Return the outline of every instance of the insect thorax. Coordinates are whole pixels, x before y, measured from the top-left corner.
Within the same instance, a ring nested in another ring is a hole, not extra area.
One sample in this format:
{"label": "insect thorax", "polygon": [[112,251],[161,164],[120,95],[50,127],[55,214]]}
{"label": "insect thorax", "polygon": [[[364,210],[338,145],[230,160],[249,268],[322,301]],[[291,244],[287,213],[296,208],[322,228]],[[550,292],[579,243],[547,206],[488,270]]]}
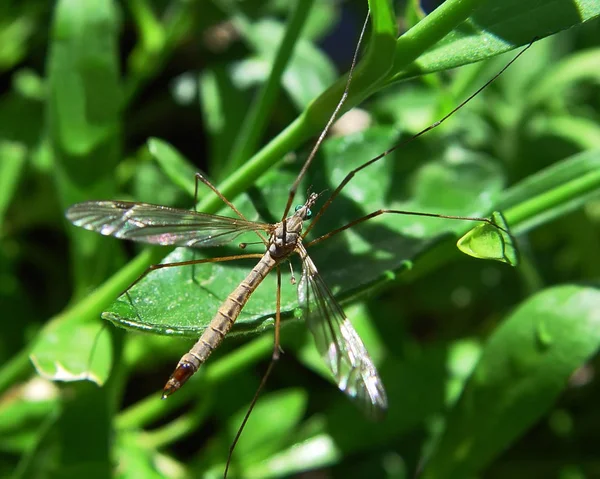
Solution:
{"label": "insect thorax", "polygon": [[287,256],[293,252],[296,246],[301,240],[301,235],[303,219],[299,215],[295,214],[285,219],[285,238],[284,235],[284,222],[278,224],[270,239],[270,244],[268,250],[273,258],[281,258]]}

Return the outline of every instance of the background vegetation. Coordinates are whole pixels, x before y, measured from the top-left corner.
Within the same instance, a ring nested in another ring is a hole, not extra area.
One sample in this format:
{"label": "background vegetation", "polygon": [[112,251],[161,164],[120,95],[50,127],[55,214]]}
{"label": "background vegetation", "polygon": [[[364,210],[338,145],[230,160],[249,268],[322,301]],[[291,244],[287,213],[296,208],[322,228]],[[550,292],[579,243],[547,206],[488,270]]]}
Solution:
{"label": "background vegetation", "polygon": [[[372,27],[345,107],[354,107],[351,133],[339,125],[316,159],[300,192],[332,190],[349,170],[441,118],[514,57],[495,55],[543,37],[497,81],[446,123],[356,176],[315,230],[321,234],[382,206],[459,215],[485,215],[496,209],[503,210],[518,240],[522,264],[517,268],[461,256],[452,243],[473,224],[408,217],[382,218],[315,247],[311,254],[376,360],[389,395],[389,415],[380,423],[369,422],[330,382],[302,322],[295,317],[295,287],[283,281],[283,354],[234,453],[231,477],[283,477],[311,470],[329,477],[413,477],[417,469],[426,477],[594,477],[600,475],[597,352],[600,342],[599,247],[600,168],[598,6],[596,1],[449,1],[427,17],[414,1],[397,4],[371,0]],[[187,208],[192,204],[194,170],[202,170],[253,219],[279,220],[290,184],[341,94],[352,53],[366,10],[366,2],[229,2],[63,0],[53,3],[34,0],[0,6],[0,63],[3,92],[0,101],[0,474],[4,477],[217,477],[222,475],[228,449],[271,355],[274,281],[267,280],[247,307],[236,330],[188,385],[167,401],[159,401],[160,390],[189,342],[172,336],[195,336],[251,264],[196,267],[197,286],[184,267],[153,274],[131,292],[139,315],[117,296],[151,263],[185,257],[189,252],[164,248],[143,249],[69,226],[63,216],[68,205],[88,199],[130,199]],[[216,213],[222,205],[209,191],[201,191],[200,210]],[[100,318],[104,318],[147,333],[127,332]],[[234,246],[214,254],[240,252]]]}

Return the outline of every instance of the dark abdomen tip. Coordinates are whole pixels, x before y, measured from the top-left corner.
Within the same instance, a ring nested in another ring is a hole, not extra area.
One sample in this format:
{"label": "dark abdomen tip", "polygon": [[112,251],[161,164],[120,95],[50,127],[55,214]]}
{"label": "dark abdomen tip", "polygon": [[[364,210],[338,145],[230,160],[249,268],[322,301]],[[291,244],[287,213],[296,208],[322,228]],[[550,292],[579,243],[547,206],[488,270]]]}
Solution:
{"label": "dark abdomen tip", "polygon": [[177,367],[168,380],[163,389],[162,399],[165,399],[171,395],[183,386],[192,375],[197,371],[196,367],[188,362],[181,362]]}

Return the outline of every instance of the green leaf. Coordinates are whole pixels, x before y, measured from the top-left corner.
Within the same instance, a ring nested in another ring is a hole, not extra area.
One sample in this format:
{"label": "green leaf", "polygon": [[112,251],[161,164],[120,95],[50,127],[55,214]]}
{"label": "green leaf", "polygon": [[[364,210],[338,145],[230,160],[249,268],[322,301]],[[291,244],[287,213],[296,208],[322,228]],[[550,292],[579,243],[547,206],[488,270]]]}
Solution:
{"label": "green leaf", "polygon": [[[290,439],[304,414],[308,399],[305,391],[297,389],[288,389],[265,395],[253,410],[245,428],[243,438],[236,448],[236,462],[240,463],[245,468],[263,460],[283,448]],[[239,428],[247,411],[245,407],[229,419],[227,429],[228,433],[226,442],[231,442]],[[240,475],[246,477],[245,473]]]}
{"label": "green leaf", "polygon": [[457,247],[464,253],[479,259],[489,259],[507,263],[512,266],[516,266],[518,262],[518,253],[513,240],[508,230],[508,225],[501,213],[496,211],[491,214],[491,223],[483,223],[468,232],[458,240]]}
{"label": "green leaf", "polygon": [[[119,159],[122,97],[120,85],[118,43],[117,35],[119,22],[116,6],[111,0],[93,0],[84,4],[71,0],[60,0],[55,7],[47,65],[48,87],[47,114],[47,128],[52,150],[53,165],[52,172],[60,203],[64,207],[91,197],[114,196],[115,186],[113,170]],[[71,252],[74,258],[75,294],[84,295],[113,271],[119,257],[114,245],[97,243],[97,239],[69,229],[73,239]]]}
{"label": "green leaf", "polygon": [[[530,107],[548,102],[557,97],[563,97],[565,93],[568,89],[576,88],[577,84],[585,80],[596,83],[600,82],[600,73],[596,67],[600,61],[600,48],[595,48],[570,56],[566,59],[554,65],[547,71],[539,81],[528,100]],[[596,4],[595,8],[598,8],[597,15],[600,10]]]}
{"label": "green leaf", "polygon": [[[449,69],[488,58],[529,43],[535,39],[543,38],[554,33],[593,19],[600,15],[600,6],[595,0],[588,0],[539,2],[535,0],[476,1],[449,1],[428,16],[414,28],[419,32],[423,29],[430,39],[437,33],[442,34],[447,22],[460,20],[461,15],[467,14],[468,18],[449,30],[435,46],[422,55],[407,71],[392,71],[392,82],[411,75],[418,71],[425,73]],[[400,65],[405,53],[402,49],[405,43],[401,37],[398,42],[396,65]],[[410,37],[418,35],[410,32],[406,35]],[[528,20],[535,17],[535,23]]]}
{"label": "green leaf", "polygon": [[568,285],[546,289],[527,300],[494,332],[485,346],[480,360],[459,401],[449,413],[444,432],[432,452],[422,475],[427,478],[448,477],[470,477],[480,471],[551,408],[573,372],[598,351],[600,344],[600,317],[598,313],[600,294],[596,288]]}
{"label": "green leaf", "polygon": [[551,136],[562,138],[566,140],[571,141],[581,149],[596,149],[600,148],[600,128],[596,122],[588,119],[569,115],[558,115],[545,118],[541,118],[537,121],[532,123],[532,130],[538,137]]}
{"label": "green leaf", "polygon": [[184,472],[181,464],[165,455],[161,454],[144,440],[144,436],[139,434],[137,430],[128,431],[127,430],[118,435],[118,442],[116,446],[116,458],[119,465],[120,473],[124,478],[133,477],[138,477],[146,479],[157,479],[164,478],[167,473],[173,477],[173,474],[179,474],[179,477],[183,477]]}
{"label": "green leaf", "polygon": [[19,180],[23,171],[25,165],[26,155],[26,149],[22,144],[3,141],[0,144],[0,229],[3,224],[6,211],[9,206],[16,189],[19,184]]}
{"label": "green leaf", "polygon": [[40,336],[32,351],[30,357],[40,375],[55,381],[91,381],[99,385],[104,384],[108,377],[112,363],[112,346],[110,333],[105,326],[96,322],[88,323],[78,323],[76,327],[66,321],[52,321]]}
{"label": "green leaf", "polygon": [[37,19],[31,14],[35,11],[35,7],[30,6],[20,11],[16,12],[17,8],[4,7],[2,10],[2,17],[0,23],[0,71],[4,72],[13,68],[26,57],[29,44],[31,37],[37,26],[35,20]]}
{"label": "green leaf", "polygon": [[113,3],[105,0],[94,0],[83,5],[71,0],[62,0],[56,7],[53,31],[53,42],[49,64],[50,110],[50,124],[52,134],[61,150],[70,155],[79,155],[88,154],[117,132],[119,107],[121,103],[118,60],[116,40],[117,14]]}
{"label": "green leaf", "polygon": [[335,444],[329,436],[325,434],[320,434],[309,438],[291,446],[272,456],[260,463],[255,464],[246,468],[244,477],[257,479],[274,477],[285,477],[290,475],[299,474],[308,470],[316,470],[336,463],[340,457],[340,453]]}
{"label": "green leaf", "polygon": [[164,141],[157,138],[151,138],[147,141],[148,149],[168,178],[182,190],[187,192],[189,196],[193,197],[194,193],[194,176],[196,171],[193,165],[171,145]]}
{"label": "green leaf", "polygon": [[[236,8],[249,24],[287,15],[293,2],[159,2],[136,0],[131,2],[62,0],[51,7],[40,2],[4,2],[0,9],[1,38],[26,39],[0,46],[0,56],[39,71],[33,76],[17,72],[5,78],[9,91],[0,98],[0,142],[25,146],[29,161],[2,169],[0,195],[6,218],[0,243],[0,308],[5,318],[0,336],[1,444],[4,451],[0,476],[31,477],[107,477],[113,473],[128,477],[201,476],[226,459],[225,429],[231,416],[250,400],[273,347],[272,333],[250,341],[227,340],[190,383],[168,402],[159,401],[159,390],[187,343],[149,335],[130,335],[122,359],[114,342],[112,377],[102,388],[87,381],[54,384],[62,391],[43,406],[33,402],[42,389],[32,388],[30,353],[38,354],[45,372],[57,377],[56,365],[66,361],[70,377],[101,374],[77,365],[67,352],[80,351],[81,363],[89,361],[96,331],[82,339],[79,324],[90,325],[145,268],[173,251],[169,248],[146,249],[124,266],[125,253],[137,252],[139,247],[68,226],[61,212],[74,201],[125,198],[172,206],[191,206],[192,176],[187,176],[183,152],[218,181],[214,167],[239,135],[234,118],[247,112],[251,91],[235,97],[236,87],[201,89],[202,101],[212,100],[211,127],[225,120],[219,152],[201,150],[207,133],[195,103],[179,104],[168,85],[203,71],[222,72],[229,82],[232,66],[250,55],[223,6]],[[286,476],[317,466],[338,477],[411,477],[454,404],[481,350],[481,336],[492,336],[500,318],[542,285],[599,278],[596,161],[575,161],[581,149],[598,146],[595,56],[563,63],[566,51],[598,49],[594,23],[534,45],[502,78],[448,123],[356,175],[308,237],[308,241],[382,207],[483,216],[505,203],[508,222],[519,229],[525,250],[522,270],[461,256],[452,243],[474,224],[385,214],[311,247],[310,254],[351,320],[368,325],[359,332],[376,361],[391,404],[385,422],[370,425],[340,391],[298,365],[292,348],[307,349],[312,340],[294,314],[297,293],[283,268],[285,320],[281,338],[285,352],[266,388],[298,387],[307,392],[309,417],[299,424],[300,410],[263,411],[266,423],[246,429],[252,448],[243,456],[245,477]],[[390,82],[419,71],[489,56],[553,30],[553,23],[576,24],[594,17],[598,2],[579,1],[449,0],[420,23],[394,14],[391,0],[370,0],[373,18],[344,110],[355,106]],[[325,198],[349,170],[444,115],[507,62],[499,57],[497,62],[421,79],[408,91],[399,83],[375,101],[386,108],[365,101],[361,115],[380,127],[346,139],[329,141],[327,155],[315,158],[297,199],[298,203],[310,185]],[[288,188],[341,95],[347,77],[343,76],[287,128],[296,108],[286,99],[275,104],[265,133],[274,140],[230,172],[218,187],[253,220],[280,221]],[[547,421],[520,442],[502,435],[512,423],[523,424],[519,411],[503,418],[498,439],[508,451],[480,475],[519,476],[594,475],[594,419],[595,363],[578,370],[579,389],[569,389]],[[179,279],[150,275],[122,306],[130,309],[123,315],[146,330],[170,333],[180,327],[194,337],[210,320],[215,309],[253,265],[243,262],[196,266],[197,285],[189,268],[179,268]],[[272,274],[247,305],[256,318],[238,325],[237,332],[269,327],[275,300]],[[344,8],[343,20],[334,35],[347,59],[355,44],[346,31],[360,25],[358,10]],[[332,31],[339,5],[315,2],[334,13],[318,17],[319,37]],[[149,135],[171,140],[176,150],[154,139],[155,153],[168,179],[140,146]],[[198,210],[215,213],[224,205],[203,187]],[[284,417],[284,432],[268,421],[270,414]],[[234,244],[210,255],[243,254]],[[558,414],[571,421],[572,427],[555,427]],[[311,85],[297,84],[302,101]],[[353,306],[345,303],[367,296],[372,299]],[[414,23],[415,27],[398,39],[397,32]],[[114,417],[126,396],[127,411]],[[562,171],[550,165],[567,157]],[[495,441],[493,430],[478,441]],[[222,51],[213,48],[225,32]],[[108,326],[114,340],[124,335]],[[510,382],[496,396],[511,393]],[[129,88],[122,102],[121,81]],[[462,433],[478,432],[467,423]],[[267,458],[255,462],[254,451]],[[297,277],[301,267],[292,259]]]}

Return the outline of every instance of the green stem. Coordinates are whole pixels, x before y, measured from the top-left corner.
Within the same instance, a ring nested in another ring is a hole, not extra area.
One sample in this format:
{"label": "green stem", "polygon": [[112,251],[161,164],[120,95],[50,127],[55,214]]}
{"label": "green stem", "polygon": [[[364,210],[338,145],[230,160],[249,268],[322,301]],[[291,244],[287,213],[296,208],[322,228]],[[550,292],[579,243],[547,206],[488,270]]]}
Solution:
{"label": "green stem", "polygon": [[509,224],[514,225],[513,230],[516,234],[526,231],[527,227],[527,220],[543,214],[559,206],[567,204],[568,202],[600,189],[600,171],[593,171],[585,175],[558,186],[546,192],[540,194],[528,200],[522,202],[506,211],[505,215]]}
{"label": "green stem", "polygon": [[26,348],[10,359],[8,362],[4,363],[0,369],[0,393],[5,391],[21,377],[25,376],[28,370],[33,369],[29,357],[29,349]]}
{"label": "green stem", "polygon": [[90,294],[82,299],[73,306],[51,319],[51,323],[55,321],[72,321],[93,320],[97,318],[105,307],[111,303],[117,297],[124,292],[127,287],[138,277],[140,276],[149,265],[160,261],[165,252],[159,248],[148,248],[122,268]]}
{"label": "green stem", "polygon": [[275,58],[269,77],[251,107],[236,138],[227,168],[230,172],[239,167],[250,154],[255,150],[266,127],[267,120],[280,88],[281,78],[287,66],[293,55],[299,36],[313,6],[315,0],[301,0],[296,3],[296,8],[292,11],[286,32]]}
{"label": "green stem", "polygon": [[263,359],[273,350],[273,338],[269,335],[262,335],[234,351],[231,352],[217,361],[213,362],[206,370],[205,379],[210,384],[214,384],[236,374]]}
{"label": "green stem", "polygon": [[174,410],[182,404],[183,402],[179,395],[175,395],[164,402],[159,399],[162,393],[157,392],[153,393],[124,410],[117,415],[115,423],[117,429],[136,429],[144,427]]}
{"label": "green stem", "polygon": [[[419,69],[413,63],[421,54],[429,49],[468,19],[471,14],[478,8],[488,2],[488,0],[448,0],[400,37],[396,42],[396,47],[394,63],[391,73],[385,81],[385,86],[408,77],[407,72],[415,73]],[[383,85],[377,85],[375,89],[380,89]]]}
{"label": "green stem", "polygon": [[162,68],[166,60],[178,43],[194,25],[189,11],[194,7],[194,2],[188,1],[173,1],[169,9],[169,15],[163,25],[154,17],[151,6],[143,0],[129,0],[128,4],[138,29],[140,40],[128,60],[131,68],[124,82],[124,105],[130,104],[134,99],[146,82],[152,78],[156,72]]}
{"label": "green stem", "polygon": [[117,416],[117,428],[141,428],[162,417],[167,413],[176,409],[182,404],[198,396],[199,392],[204,396],[211,390],[213,385],[226,379],[246,369],[269,355],[273,348],[273,338],[269,335],[264,335],[259,337],[221,358],[203,367],[200,380],[191,381],[183,388],[165,401],[157,401],[158,393],[150,395],[124,411]]}
{"label": "green stem", "polygon": [[204,400],[196,407],[192,411],[178,417],[164,426],[147,433],[144,436],[144,444],[148,447],[154,449],[160,449],[187,436],[197,430],[199,425],[203,422],[209,411],[210,405],[210,401]]}

